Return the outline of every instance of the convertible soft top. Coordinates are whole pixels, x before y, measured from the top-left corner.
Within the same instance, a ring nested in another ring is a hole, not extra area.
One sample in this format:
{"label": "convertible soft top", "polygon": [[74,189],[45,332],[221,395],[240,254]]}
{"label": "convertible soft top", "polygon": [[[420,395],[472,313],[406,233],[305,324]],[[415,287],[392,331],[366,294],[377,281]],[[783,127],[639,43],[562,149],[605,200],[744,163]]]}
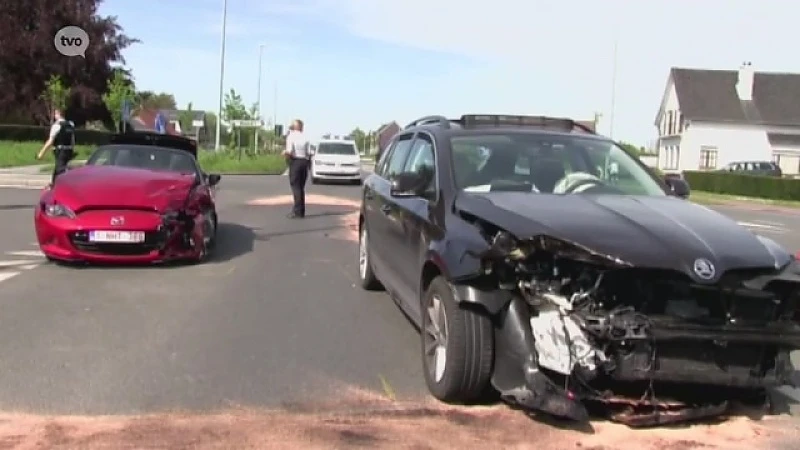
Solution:
{"label": "convertible soft top", "polygon": [[196,159],[197,155],[197,141],[186,137],[148,132],[132,132],[128,133],[114,134],[110,139],[109,144],[147,145],[163,147],[185,151],[191,153]]}

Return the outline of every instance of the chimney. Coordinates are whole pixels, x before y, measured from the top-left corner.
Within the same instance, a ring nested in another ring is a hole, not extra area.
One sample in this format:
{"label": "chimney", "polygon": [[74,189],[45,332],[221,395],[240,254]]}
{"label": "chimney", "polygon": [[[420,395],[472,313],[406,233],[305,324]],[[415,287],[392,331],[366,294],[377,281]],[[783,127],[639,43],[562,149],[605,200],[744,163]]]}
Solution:
{"label": "chimney", "polygon": [[738,78],[736,86],[737,93],[741,101],[752,101],[754,80],[754,74],[751,62],[744,62],[738,72]]}

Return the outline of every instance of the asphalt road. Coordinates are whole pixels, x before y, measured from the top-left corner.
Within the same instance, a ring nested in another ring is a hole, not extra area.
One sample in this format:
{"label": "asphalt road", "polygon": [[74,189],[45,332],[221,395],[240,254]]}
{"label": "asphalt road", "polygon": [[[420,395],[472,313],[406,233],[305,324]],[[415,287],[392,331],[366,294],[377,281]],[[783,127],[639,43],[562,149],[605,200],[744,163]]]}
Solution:
{"label": "asphalt road", "polygon": [[[389,388],[400,398],[428,396],[421,373],[418,334],[384,293],[366,293],[357,286],[356,244],[343,238],[342,215],[353,210],[345,206],[309,205],[307,218],[299,222],[285,218],[289,206],[254,206],[247,203],[257,198],[288,194],[287,177],[226,177],[219,190],[220,246],[214,260],[205,265],[140,268],[63,267],[45,262],[36,250],[31,213],[39,190],[0,189],[0,219],[3,225],[0,247],[0,410],[74,414],[138,413],[156,410],[204,410],[235,405],[273,406],[334,396],[351,386],[382,392]],[[793,249],[800,249],[800,240],[793,231],[800,229],[800,216],[726,208],[728,214]],[[308,192],[356,199],[359,191],[356,186],[310,186]]]}
{"label": "asphalt road", "polygon": [[[152,410],[205,409],[237,405],[271,406],[333,395],[352,385],[382,392],[384,380],[399,397],[424,394],[417,333],[384,294],[363,292],[357,285],[357,249],[354,243],[332,236],[348,208],[309,205],[305,221],[287,220],[288,206],[250,206],[245,203],[261,196],[288,193],[287,177],[238,177],[223,180],[219,193],[220,245],[214,262],[198,266],[139,268],[71,268],[45,263],[30,269],[8,268],[0,270],[19,274],[0,283],[0,409],[52,413],[134,413]],[[35,250],[31,210],[39,191],[0,190],[0,216],[4,222],[0,250],[7,260],[21,259],[6,252]],[[357,186],[312,186],[309,191],[357,199]]]}

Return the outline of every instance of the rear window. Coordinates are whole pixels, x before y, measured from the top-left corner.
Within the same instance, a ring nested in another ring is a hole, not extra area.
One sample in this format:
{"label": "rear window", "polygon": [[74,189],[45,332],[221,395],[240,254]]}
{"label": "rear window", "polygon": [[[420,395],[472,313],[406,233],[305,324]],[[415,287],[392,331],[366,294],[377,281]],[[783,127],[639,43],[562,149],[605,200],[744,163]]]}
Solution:
{"label": "rear window", "polygon": [[333,155],[353,155],[357,154],[357,151],[355,145],[351,143],[320,143],[317,147],[316,153],[324,155],[324,154]]}

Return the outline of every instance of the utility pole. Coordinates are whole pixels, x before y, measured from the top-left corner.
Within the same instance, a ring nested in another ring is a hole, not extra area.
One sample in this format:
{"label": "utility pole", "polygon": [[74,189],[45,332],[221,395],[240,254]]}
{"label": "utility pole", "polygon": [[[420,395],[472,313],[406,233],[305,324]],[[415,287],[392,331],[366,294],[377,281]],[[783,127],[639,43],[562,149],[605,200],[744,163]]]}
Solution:
{"label": "utility pole", "polygon": [[277,122],[277,102],[278,94],[277,79],[274,83],[273,90],[273,126],[278,123]]}
{"label": "utility pole", "polygon": [[227,9],[227,0],[223,0],[222,25],[221,36],[220,65],[219,94],[218,110],[216,124],[215,151],[219,151],[220,147],[221,129],[222,113],[223,107],[224,73],[225,44]]}
{"label": "utility pole", "polygon": [[615,104],[616,100],[616,96],[617,62],[618,44],[618,40],[616,36],[614,37],[612,78],[611,99],[611,109],[609,117],[609,137],[613,139],[614,127]]}
{"label": "utility pole", "polygon": [[[261,91],[262,69],[262,58],[263,54],[264,44],[259,44],[259,57],[258,72],[257,95],[257,102],[258,108],[257,115],[258,115],[257,119],[261,121],[262,115],[262,100]],[[254,145],[254,153],[258,153],[259,134],[261,130],[261,126],[257,126],[255,130]]]}

